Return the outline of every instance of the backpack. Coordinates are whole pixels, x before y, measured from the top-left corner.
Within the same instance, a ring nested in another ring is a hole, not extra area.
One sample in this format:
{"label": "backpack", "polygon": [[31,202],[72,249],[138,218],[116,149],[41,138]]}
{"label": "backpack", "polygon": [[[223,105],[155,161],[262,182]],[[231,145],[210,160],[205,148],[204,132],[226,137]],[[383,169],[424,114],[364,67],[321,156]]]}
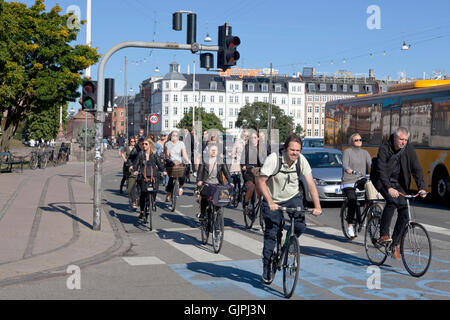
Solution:
{"label": "backpack", "polygon": [[[289,174],[295,172],[293,171],[283,171],[281,170],[282,166],[283,155],[280,154],[278,158],[278,168],[277,172],[269,177],[269,179],[274,176],[281,172],[281,173],[285,174]],[[298,178],[300,177],[301,173],[300,163],[300,159],[298,157],[296,165],[296,170],[297,176]],[[299,190],[303,190],[302,183],[301,185],[300,179],[298,179],[298,183],[299,189]]]}

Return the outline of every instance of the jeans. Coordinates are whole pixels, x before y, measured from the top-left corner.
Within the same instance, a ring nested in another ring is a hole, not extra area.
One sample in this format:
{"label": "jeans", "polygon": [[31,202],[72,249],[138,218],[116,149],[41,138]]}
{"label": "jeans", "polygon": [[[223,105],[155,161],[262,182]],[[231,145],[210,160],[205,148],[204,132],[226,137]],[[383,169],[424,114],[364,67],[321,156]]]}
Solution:
{"label": "jeans", "polygon": [[355,224],[356,220],[355,219],[355,214],[356,210],[359,210],[359,208],[357,200],[356,189],[354,188],[345,188],[343,190],[347,198],[348,203],[347,208],[347,222],[350,224]]}
{"label": "jeans", "polygon": [[[392,236],[393,245],[397,245],[400,239],[401,233],[403,229],[409,221],[408,211],[406,199],[400,195],[398,198],[392,198],[386,190],[382,189],[380,192],[386,201],[385,207],[383,211],[380,223],[380,236],[389,236],[390,227],[393,216],[396,208],[398,212],[397,219]],[[405,195],[405,191],[399,186],[394,186],[394,188]]]}
{"label": "jeans", "polygon": [[[263,216],[265,221],[266,229],[264,235],[263,262],[265,265],[269,262],[275,248],[277,242],[277,238],[281,236],[282,230],[281,226],[282,222],[283,215],[281,211],[271,211],[268,203],[264,200],[261,207]],[[276,203],[280,206],[289,207],[289,208],[300,207],[303,209],[303,197],[300,193],[292,198],[284,202]],[[301,215],[294,219],[294,231],[296,236],[299,237],[306,230],[306,226],[304,212]]]}

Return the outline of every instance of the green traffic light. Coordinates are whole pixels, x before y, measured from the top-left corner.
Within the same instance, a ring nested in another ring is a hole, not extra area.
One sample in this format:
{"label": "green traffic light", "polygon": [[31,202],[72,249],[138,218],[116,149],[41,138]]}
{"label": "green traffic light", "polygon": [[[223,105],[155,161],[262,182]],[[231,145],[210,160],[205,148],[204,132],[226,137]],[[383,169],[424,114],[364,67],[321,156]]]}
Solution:
{"label": "green traffic light", "polygon": [[83,102],[85,109],[93,109],[94,107],[92,99],[87,99]]}

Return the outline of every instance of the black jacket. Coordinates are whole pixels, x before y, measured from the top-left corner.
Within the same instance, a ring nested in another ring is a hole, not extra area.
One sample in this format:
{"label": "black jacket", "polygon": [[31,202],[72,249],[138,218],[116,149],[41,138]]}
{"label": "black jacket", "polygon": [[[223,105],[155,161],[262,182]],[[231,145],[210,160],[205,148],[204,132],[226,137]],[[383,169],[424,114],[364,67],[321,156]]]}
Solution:
{"label": "black jacket", "polygon": [[[378,152],[376,170],[377,170],[376,175],[371,175],[372,181],[378,190],[382,189],[386,190],[393,186],[390,181],[390,177],[398,160],[400,162],[400,167],[399,184],[405,191],[409,190],[411,182],[411,175],[413,176],[419,190],[426,189],[423,172],[417,157],[414,147],[408,142],[404,148],[396,154],[394,150],[394,134],[392,134],[389,140],[381,145]],[[377,177],[373,180],[373,176]]]}
{"label": "black jacket", "polygon": [[[226,181],[227,179],[228,183],[232,183],[231,175],[230,174],[228,168],[226,164],[217,164],[218,168],[217,169],[217,178],[220,184],[224,186],[225,182],[223,176],[224,174]],[[199,165],[197,179],[197,183],[198,181],[202,181],[204,182],[208,179],[209,175],[209,165],[208,165],[204,163]]]}

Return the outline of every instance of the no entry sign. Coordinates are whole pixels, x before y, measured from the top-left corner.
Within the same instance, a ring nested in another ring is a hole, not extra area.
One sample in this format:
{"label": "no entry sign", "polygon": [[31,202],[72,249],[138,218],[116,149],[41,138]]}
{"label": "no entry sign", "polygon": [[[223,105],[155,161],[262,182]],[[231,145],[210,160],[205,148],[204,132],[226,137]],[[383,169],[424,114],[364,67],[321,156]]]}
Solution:
{"label": "no entry sign", "polygon": [[152,124],[157,124],[159,122],[159,118],[157,114],[153,114],[149,115],[149,122]]}

